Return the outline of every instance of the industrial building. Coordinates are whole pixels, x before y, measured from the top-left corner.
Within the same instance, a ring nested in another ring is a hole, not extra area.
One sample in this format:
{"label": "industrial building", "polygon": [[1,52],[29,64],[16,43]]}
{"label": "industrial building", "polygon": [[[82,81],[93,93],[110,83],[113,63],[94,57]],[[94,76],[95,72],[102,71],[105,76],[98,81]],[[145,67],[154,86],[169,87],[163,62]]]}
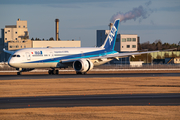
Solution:
{"label": "industrial building", "polygon": [[81,47],[81,41],[77,41],[71,40],[73,41],[32,41],[32,47],[35,48],[51,47]]}
{"label": "industrial building", "polygon": [[27,25],[27,21],[22,20],[18,19],[16,22],[16,25],[6,25],[4,29],[1,29],[0,47],[0,62],[5,61],[3,62],[7,61],[10,55],[6,53],[3,52],[3,48],[5,48],[7,50],[12,50],[12,51],[24,48],[34,48],[51,47],[81,47],[81,41],[77,40],[71,40],[73,41],[67,40],[59,40],[59,19],[55,19],[55,33],[56,41],[37,41],[29,39],[29,34]]}

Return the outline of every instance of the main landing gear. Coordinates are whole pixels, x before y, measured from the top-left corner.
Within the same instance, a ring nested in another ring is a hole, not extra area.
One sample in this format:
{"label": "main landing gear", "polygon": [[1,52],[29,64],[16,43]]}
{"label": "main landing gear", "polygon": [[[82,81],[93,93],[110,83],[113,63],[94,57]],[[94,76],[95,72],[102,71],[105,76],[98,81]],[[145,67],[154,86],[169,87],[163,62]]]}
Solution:
{"label": "main landing gear", "polygon": [[49,70],[48,73],[50,75],[54,75],[54,74],[58,75],[59,74],[59,70],[58,70],[52,69],[54,70]]}
{"label": "main landing gear", "polygon": [[87,73],[85,72],[76,72],[77,75],[85,75]]}

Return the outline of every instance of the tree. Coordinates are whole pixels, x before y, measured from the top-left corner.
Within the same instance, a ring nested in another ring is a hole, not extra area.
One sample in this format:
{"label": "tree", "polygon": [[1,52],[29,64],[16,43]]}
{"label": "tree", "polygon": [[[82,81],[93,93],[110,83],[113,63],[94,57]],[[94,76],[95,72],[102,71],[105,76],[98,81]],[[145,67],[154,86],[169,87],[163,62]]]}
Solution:
{"label": "tree", "polygon": [[164,57],[167,58],[169,58],[169,54],[168,53],[164,53]]}
{"label": "tree", "polygon": [[38,38],[35,39],[36,41],[40,41],[40,39]]}
{"label": "tree", "polygon": [[31,40],[34,40],[33,36]]}
{"label": "tree", "polygon": [[180,51],[180,40],[178,44],[177,50]]}
{"label": "tree", "polygon": [[52,37],[48,39],[51,41],[53,41],[55,39]]}
{"label": "tree", "polygon": [[161,59],[161,56],[159,55],[157,55],[156,59]]}
{"label": "tree", "polygon": [[177,55],[172,52],[171,56],[172,58],[177,57]]}
{"label": "tree", "polygon": [[170,47],[171,47],[169,43],[164,43],[162,46],[163,51],[165,49],[170,49]]}
{"label": "tree", "polygon": [[155,42],[154,42],[156,46],[156,50],[162,50],[162,43],[160,39],[159,40],[155,40]]}
{"label": "tree", "polygon": [[163,45],[160,39],[156,40],[154,40],[156,41],[151,44],[149,41],[144,43],[140,44],[140,47],[143,49],[148,49],[149,51],[160,50],[168,49],[177,48],[179,51],[180,49],[180,41],[177,46],[177,44],[173,44],[165,43]]}

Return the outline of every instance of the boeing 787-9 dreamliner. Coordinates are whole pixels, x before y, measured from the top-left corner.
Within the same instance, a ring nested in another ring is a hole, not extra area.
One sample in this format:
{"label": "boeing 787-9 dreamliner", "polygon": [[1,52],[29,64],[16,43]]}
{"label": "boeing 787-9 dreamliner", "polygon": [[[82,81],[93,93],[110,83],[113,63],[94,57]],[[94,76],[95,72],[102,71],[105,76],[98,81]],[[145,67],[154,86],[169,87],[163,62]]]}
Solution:
{"label": "boeing 787-9 dreamliner", "polygon": [[21,72],[28,71],[32,70],[36,68],[49,68],[53,69],[48,71],[49,74],[58,74],[58,70],[55,69],[60,68],[73,67],[77,74],[84,74],[89,71],[93,69],[94,65],[95,66],[101,65],[110,61],[114,59],[117,59],[125,57],[137,55],[141,54],[154,52],[155,51],[143,52],[142,52],[120,53],[114,50],[115,43],[118,30],[118,28],[120,20],[118,18],[114,23],[104,43],[101,47],[96,47],[92,48],[92,47],[71,48],[26,48],[15,51],[9,51],[4,49],[4,51],[11,54],[11,55],[8,61],[8,65],[17,69],[18,70],[17,74],[20,76]]}

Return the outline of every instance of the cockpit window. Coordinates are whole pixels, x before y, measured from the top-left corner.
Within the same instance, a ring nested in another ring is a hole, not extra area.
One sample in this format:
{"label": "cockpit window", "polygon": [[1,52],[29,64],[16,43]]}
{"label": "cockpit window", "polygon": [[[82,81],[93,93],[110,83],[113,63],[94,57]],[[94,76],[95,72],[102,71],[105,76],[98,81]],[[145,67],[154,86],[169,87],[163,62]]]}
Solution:
{"label": "cockpit window", "polygon": [[20,57],[20,55],[12,55],[12,57]]}

